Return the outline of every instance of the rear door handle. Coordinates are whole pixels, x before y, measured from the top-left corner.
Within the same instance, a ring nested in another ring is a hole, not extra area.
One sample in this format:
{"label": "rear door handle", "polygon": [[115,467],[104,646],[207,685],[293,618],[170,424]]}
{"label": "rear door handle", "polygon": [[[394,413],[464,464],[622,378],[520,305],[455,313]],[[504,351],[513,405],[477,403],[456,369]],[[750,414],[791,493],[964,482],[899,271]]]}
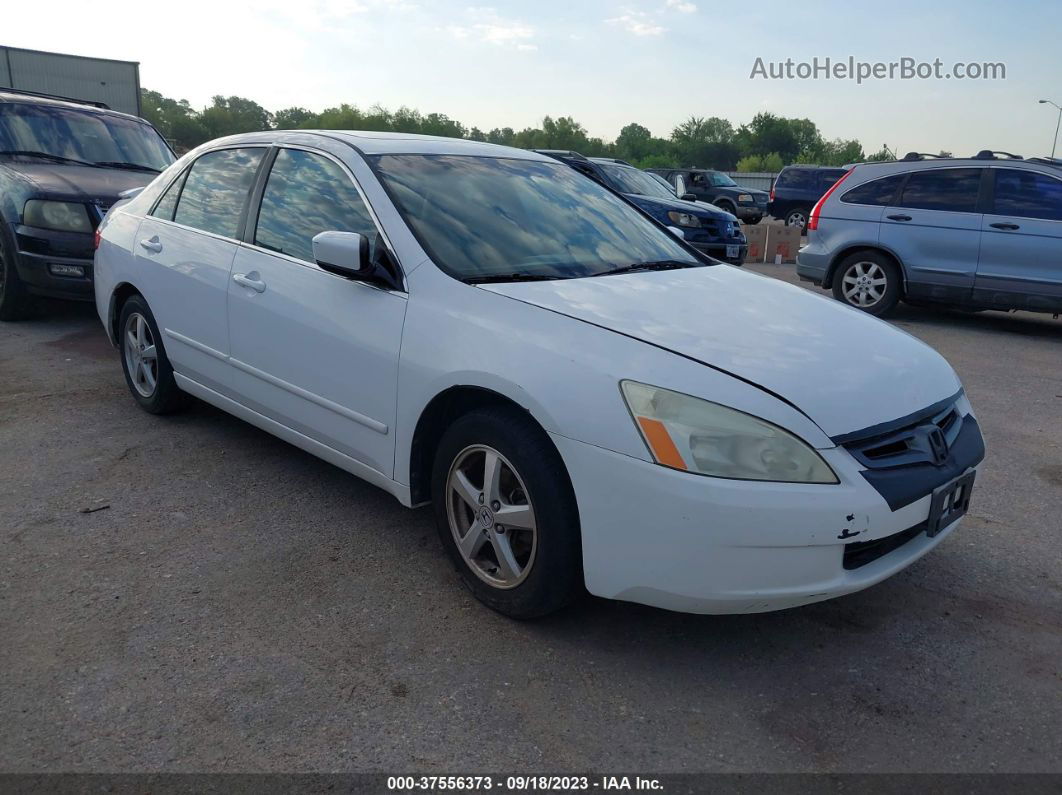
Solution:
{"label": "rear door handle", "polygon": [[1016,230],[1021,229],[1019,225],[1012,223],[993,223],[989,225],[993,228],[1003,230]]}
{"label": "rear door handle", "polygon": [[890,220],[899,221],[911,221],[912,217],[908,215],[902,214],[894,214],[893,215],[889,215],[886,217]]}
{"label": "rear door handle", "polygon": [[160,253],[163,248],[162,244],[157,235],[149,239],[143,239],[139,241],[142,248],[153,253]]}
{"label": "rear door handle", "polygon": [[266,283],[256,278],[259,275],[255,272],[248,274],[242,274],[238,273],[233,275],[233,281],[236,283],[254,290],[259,293],[266,291]]}

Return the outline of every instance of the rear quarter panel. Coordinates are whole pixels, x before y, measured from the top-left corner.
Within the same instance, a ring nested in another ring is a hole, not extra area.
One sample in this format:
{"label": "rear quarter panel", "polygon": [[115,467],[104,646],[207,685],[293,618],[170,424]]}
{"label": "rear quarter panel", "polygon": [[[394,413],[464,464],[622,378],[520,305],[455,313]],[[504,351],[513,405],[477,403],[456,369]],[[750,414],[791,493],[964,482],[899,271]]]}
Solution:
{"label": "rear quarter panel", "polygon": [[114,341],[110,321],[113,296],[117,287],[124,283],[129,283],[136,287],[134,245],[141,218],[126,211],[127,205],[118,205],[110,211],[100,226],[100,243],[94,257],[94,287],[97,312],[113,344]]}

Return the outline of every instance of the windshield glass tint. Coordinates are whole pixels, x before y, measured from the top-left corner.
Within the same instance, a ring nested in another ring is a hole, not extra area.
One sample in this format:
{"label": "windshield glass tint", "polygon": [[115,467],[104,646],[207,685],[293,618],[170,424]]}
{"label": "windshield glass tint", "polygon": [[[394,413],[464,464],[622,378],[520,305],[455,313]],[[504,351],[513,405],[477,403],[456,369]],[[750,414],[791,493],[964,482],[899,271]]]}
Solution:
{"label": "windshield glass tint", "polygon": [[613,183],[617,190],[623,193],[666,199],[676,199],[675,195],[654,179],[650,175],[635,168],[603,163],[597,164]]}
{"label": "windshield glass tint", "polygon": [[522,273],[562,278],[588,276],[633,264],[674,260],[692,265],[700,263],[680,245],[630,205],[565,164],[516,159],[459,156],[385,155],[374,157],[376,170],[408,224],[439,266],[459,279],[479,278]]}
{"label": "windshield glass tint", "polygon": [[174,157],[154,128],[144,123],[119,117],[52,106],[5,103],[0,106],[0,150],[36,152],[93,163],[104,162],[130,163],[161,171],[174,162]]}
{"label": "windshield glass tint", "polygon": [[717,187],[728,187],[735,186],[738,184],[734,180],[727,175],[719,172],[712,172],[710,176],[711,184]]}

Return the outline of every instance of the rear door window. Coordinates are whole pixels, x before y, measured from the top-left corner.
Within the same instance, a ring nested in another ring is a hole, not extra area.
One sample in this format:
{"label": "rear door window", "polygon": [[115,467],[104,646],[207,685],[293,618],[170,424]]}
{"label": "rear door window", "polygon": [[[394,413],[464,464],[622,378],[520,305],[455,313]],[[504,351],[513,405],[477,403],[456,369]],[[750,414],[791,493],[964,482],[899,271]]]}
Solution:
{"label": "rear door window", "polygon": [[228,238],[236,238],[239,232],[240,220],[256,175],[257,169],[266,150],[262,148],[242,148],[215,151],[202,155],[192,166],[181,193],[173,220],[177,223]]}
{"label": "rear door window", "polygon": [[873,180],[849,190],[842,195],[841,201],[846,203],[876,206],[885,206],[891,204],[896,193],[905,176],[904,174],[897,174]]}
{"label": "rear door window", "polygon": [[1052,220],[1062,220],[1062,181],[1046,175],[1029,171],[1013,169],[998,169],[995,176],[994,214]]}
{"label": "rear door window", "polygon": [[174,213],[182,185],[187,174],[187,171],[183,171],[173,182],[163,195],[156,205],[154,209],[150,214],[151,216],[169,221],[173,221]]}
{"label": "rear door window", "polygon": [[898,205],[906,208],[958,212],[972,212],[976,210],[982,172],[981,168],[958,168],[954,169],[933,169],[910,174]]}
{"label": "rear door window", "polygon": [[813,173],[807,169],[790,169],[782,172],[779,176],[776,183],[776,187],[783,187],[796,190],[809,190],[815,188],[815,182]]}

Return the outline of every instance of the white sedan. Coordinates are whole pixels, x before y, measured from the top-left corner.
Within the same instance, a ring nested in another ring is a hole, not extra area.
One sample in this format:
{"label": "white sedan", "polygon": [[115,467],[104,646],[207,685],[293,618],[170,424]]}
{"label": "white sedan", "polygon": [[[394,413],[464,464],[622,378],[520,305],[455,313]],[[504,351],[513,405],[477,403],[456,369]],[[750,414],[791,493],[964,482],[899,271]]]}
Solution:
{"label": "white sedan", "polygon": [[563,164],[535,153],[463,140],[338,131],[254,133],[217,140],[188,153],[138,194],[115,206],[96,233],[95,290],[98,312],[120,356],[132,397],[148,412],[171,412],[192,394],[387,490],[406,506],[432,503],[442,541],[472,592],[493,609],[521,619],[554,611],[582,592],[690,612],[743,613],[792,607],[859,590],[898,572],[942,541],[965,512],[985,445],[953,368],[928,346],[874,318],[786,284],[708,260],[623,199]]}

